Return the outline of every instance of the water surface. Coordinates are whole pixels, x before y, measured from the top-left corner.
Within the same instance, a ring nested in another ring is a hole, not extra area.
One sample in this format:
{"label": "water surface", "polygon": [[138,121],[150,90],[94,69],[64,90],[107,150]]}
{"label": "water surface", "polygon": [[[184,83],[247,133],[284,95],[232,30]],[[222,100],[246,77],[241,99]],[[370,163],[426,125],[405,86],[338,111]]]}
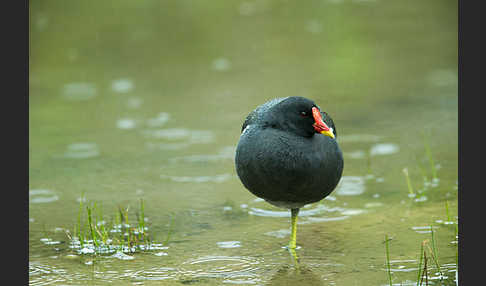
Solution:
{"label": "water surface", "polygon": [[[384,235],[390,237],[390,264],[394,285],[416,285],[421,242],[430,240],[433,227],[441,270],[446,278],[440,279],[433,263],[429,261],[429,283],[435,285],[455,285],[457,239],[454,232],[457,221],[457,1],[375,1],[333,0],[303,2],[265,0],[261,1],[84,1],[74,2],[44,1],[30,3],[29,131],[29,285],[220,285],[224,284],[255,285],[334,285],[389,285],[385,261]],[[234,152],[245,116],[258,105],[273,98],[295,95],[309,97],[333,117],[345,160],[343,179],[330,197],[301,209],[298,234],[300,272],[284,248],[289,238],[289,213],[254,197],[241,185],[234,168]],[[102,205],[104,220],[111,220],[120,206],[130,208],[131,220],[135,221],[140,199],[144,200],[148,228],[158,243],[164,242],[171,227],[170,241],[160,249],[136,253],[80,254],[70,248],[66,230],[72,231],[77,220],[80,201]],[[407,169],[415,194],[409,194],[403,168]]]}

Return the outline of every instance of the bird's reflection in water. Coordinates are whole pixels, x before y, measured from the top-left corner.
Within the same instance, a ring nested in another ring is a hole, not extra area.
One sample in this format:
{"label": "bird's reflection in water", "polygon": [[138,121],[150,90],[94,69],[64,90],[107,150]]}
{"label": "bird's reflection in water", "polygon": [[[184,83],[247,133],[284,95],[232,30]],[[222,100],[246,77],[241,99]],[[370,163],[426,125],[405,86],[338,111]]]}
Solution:
{"label": "bird's reflection in water", "polygon": [[268,286],[275,285],[283,286],[288,285],[296,286],[294,285],[305,286],[324,286],[324,283],[317,274],[313,273],[311,269],[301,263],[297,268],[296,265],[290,265],[286,264],[281,266],[275,274],[266,285]]}

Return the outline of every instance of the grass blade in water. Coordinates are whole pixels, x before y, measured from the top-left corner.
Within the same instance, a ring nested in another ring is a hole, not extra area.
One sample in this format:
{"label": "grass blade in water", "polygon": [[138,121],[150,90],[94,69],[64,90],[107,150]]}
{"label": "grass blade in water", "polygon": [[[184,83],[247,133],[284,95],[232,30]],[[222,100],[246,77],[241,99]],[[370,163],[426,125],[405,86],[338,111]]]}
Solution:
{"label": "grass blade in water", "polygon": [[394,285],[392,284],[391,269],[390,262],[389,251],[389,247],[388,242],[389,240],[387,235],[385,235],[385,246],[386,262],[387,270],[389,281],[390,286]]}
{"label": "grass blade in water", "polygon": [[424,241],[421,243],[420,254],[418,269],[418,270],[417,284],[415,285],[419,286],[419,284],[422,272],[422,264],[424,256],[424,245],[426,241]]}
{"label": "grass blade in water", "polygon": [[439,272],[442,278],[442,276],[443,276],[438,259],[437,247],[436,246],[434,234],[434,229],[433,231],[432,225],[430,226],[431,230],[431,237],[432,245],[433,255],[433,259]]}

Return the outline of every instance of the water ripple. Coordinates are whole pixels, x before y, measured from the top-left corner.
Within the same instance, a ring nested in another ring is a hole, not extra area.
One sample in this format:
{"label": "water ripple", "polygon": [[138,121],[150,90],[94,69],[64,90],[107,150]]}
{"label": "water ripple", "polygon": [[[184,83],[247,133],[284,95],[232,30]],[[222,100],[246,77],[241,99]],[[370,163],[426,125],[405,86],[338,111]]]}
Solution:
{"label": "water ripple", "polygon": [[62,90],[62,94],[63,98],[73,101],[81,101],[88,100],[96,96],[97,94],[97,89],[95,85],[91,83],[81,82],[75,82],[71,83],[65,84]]}
{"label": "water ripple", "polygon": [[170,157],[169,162],[174,163],[178,162],[197,163],[201,163],[214,162],[226,160],[233,160],[235,155],[235,149],[237,149],[233,146],[227,146],[223,148],[216,154],[212,154],[204,155],[206,154],[198,155],[193,155],[183,156],[171,158]]}
{"label": "water ripple", "polygon": [[363,177],[359,176],[343,176],[336,189],[335,193],[338,195],[343,195],[348,196],[359,195],[365,192],[365,180]]}
{"label": "water ripple", "polygon": [[[290,217],[290,213],[289,210],[279,211],[271,210],[267,210],[259,208],[251,207],[249,212],[248,213],[252,215],[270,217]],[[335,209],[329,208],[322,204],[318,204],[315,208],[303,210],[302,209],[299,213],[299,217],[302,217],[314,215],[321,214],[327,211],[333,211],[337,209]]]}
{"label": "water ripple", "polygon": [[213,59],[212,65],[212,69],[216,71],[220,71],[222,72],[227,71],[231,69],[231,61],[226,58],[222,57],[214,60]]}
{"label": "water ripple", "polygon": [[59,200],[59,197],[53,191],[45,189],[31,189],[33,190],[29,190],[29,203],[36,203],[34,204],[41,203],[48,203],[53,202]]}
{"label": "water ripple", "polygon": [[216,243],[218,247],[223,248],[236,248],[241,247],[241,242],[239,241],[221,241]]}
{"label": "water ripple", "polygon": [[151,139],[160,140],[156,142],[155,141],[147,142],[147,147],[151,149],[172,150],[176,150],[180,149],[185,148],[193,144],[205,144],[210,143],[214,141],[214,133],[208,130],[191,130],[183,128],[173,128],[169,129],[158,129],[146,130],[141,133],[146,137]]}
{"label": "water ripple", "polygon": [[29,285],[48,285],[60,282],[67,281],[63,276],[66,272],[65,270],[45,265],[38,263],[33,262],[29,262]]}
{"label": "water ripple", "polygon": [[212,176],[175,176],[161,175],[160,177],[164,179],[169,179],[173,181],[173,182],[190,183],[207,183],[205,182],[221,183],[228,180],[232,177],[232,175],[228,173],[223,173],[225,174],[221,174]]}
{"label": "water ripple", "polygon": [[122,129],[132,129],[136,127],[136,122],[134,119],[128,118],[122,118],[117,120],[117,128]]}
{"label": "water ripple", "polygon": [[135,280],[152,280],[154,281],[170,279],[176,279],[177,277],[177,269],[168,267],[155,267],[145,270],[140,270],[132,273],[128,273],[124,276],[129,277]]}
{"label": "water ripple", "polygon": [[224,278],[224,283],[245,284],[253,284],[258,280],[256,272],[259,268],[259,265],[263,262],[263,258],[258,258],[239,256],[205,256],[195,259],[191,259],[181,264],[180,271],[181,275],[190,279],[199,278]]}
{"label": "water ripple", "polygon": [[114,92],[121,93],[127,93],[133,90],[135,86],[132,80],[127,78],[122,78],[112,81],[111,87]]}
{"label": "water ripple", "polygon": [[97,144],[88,142],[87,143],[83,142],[81,143],[76,143],[70,144],[67,148],[66,152],[64,153],[64,157],[66,158],[79,159],[90,158],[94,157],[99,156],[100,152]]}
{"label": "water ripple", "polygon": [[382,155],[388,155],[396,153],[399,151],[399,147],[397,144],[391,143],[380,143],[372,146],[370,150],[370,154],[371,156]]}
{"label": "water ripple", "polygon": [[148,119],[147,122],[146,122],[148,126],[153,127],[159,127],[163,125],[168,122],[170,118],[170,114],[165,112],[160,112],[156,117]]}

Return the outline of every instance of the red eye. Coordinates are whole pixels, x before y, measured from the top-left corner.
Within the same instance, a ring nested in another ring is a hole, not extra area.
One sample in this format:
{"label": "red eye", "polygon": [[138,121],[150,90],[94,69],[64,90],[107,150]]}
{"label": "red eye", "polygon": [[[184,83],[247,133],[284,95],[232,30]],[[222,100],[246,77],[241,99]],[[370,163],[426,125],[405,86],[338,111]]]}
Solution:
{"label": "red eye", "polygon": [[309,116],[308,115],[308,113],[304,111],[303,111],[299,114],[303,117]]}

